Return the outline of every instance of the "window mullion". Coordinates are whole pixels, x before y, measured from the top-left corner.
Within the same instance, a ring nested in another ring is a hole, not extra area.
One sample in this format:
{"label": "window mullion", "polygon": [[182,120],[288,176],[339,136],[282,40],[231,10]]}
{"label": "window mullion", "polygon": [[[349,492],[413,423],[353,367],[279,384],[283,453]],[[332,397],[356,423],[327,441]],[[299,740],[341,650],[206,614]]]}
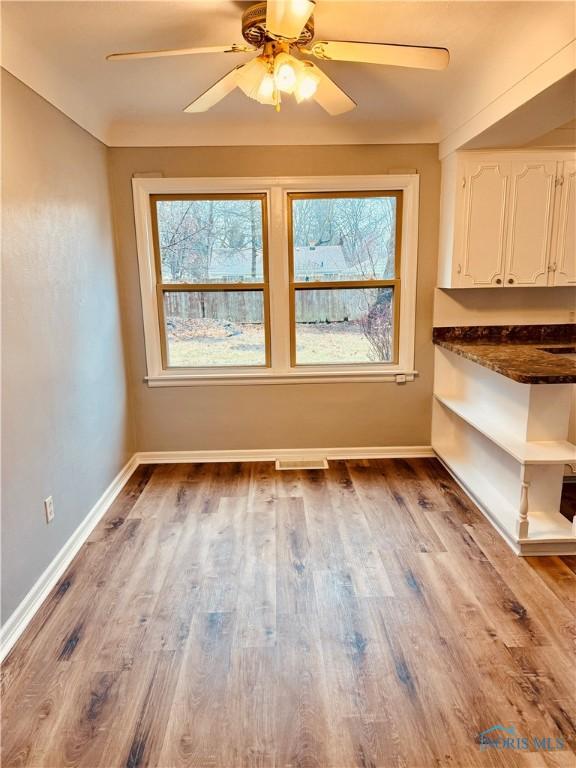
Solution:
{"label": "window mullion", "polygon": [[375,280],[365,279],[367,280],[316,281],[294,282],[293,287],[297,290],[312,290],[358,288],[362,289],[367,288],[392,287],[396,287],[399,283],[399,279],[381,280]]}
{"label": "window mullion", "polygon": [[288,372],[290,368],[290,328],[288,246],[286,240],[286,226],[284,193],[280,187],[272,187],[270,192],[269,245],[269,280],[270,302],[270,322],[272,366],[276,372]]}
{"label": "window mullion", "polygon": [[265,288],[265,282],[253,283],[241,282],[243,283],[215,283],[161,283],[157,286],[164,292],[218,292],[261,291]]}

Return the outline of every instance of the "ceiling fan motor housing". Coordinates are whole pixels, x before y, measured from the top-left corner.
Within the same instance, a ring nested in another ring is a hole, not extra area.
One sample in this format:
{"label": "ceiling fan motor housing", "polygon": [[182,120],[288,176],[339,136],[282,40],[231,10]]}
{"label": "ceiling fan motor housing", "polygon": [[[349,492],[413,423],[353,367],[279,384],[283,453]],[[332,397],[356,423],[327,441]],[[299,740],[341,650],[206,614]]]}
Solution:
{"label": "ceiling fan motor housing", "polygon": [[[251,6],[243,13],[242,20],[242,34],[247,43],[257,48],[263,46],[271,37],[266,30],[266,20],[267,2],[260,2]],[[292,43],[299,46],[308,44],[314,38],[314,23],[313,16],[311,14],[299,37]]]}

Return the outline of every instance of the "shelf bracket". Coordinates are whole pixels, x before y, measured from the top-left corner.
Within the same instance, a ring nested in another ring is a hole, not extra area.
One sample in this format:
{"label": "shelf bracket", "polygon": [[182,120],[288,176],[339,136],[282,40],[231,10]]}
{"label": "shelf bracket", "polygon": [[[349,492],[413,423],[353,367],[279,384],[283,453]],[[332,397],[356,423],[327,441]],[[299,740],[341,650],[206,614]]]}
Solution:
{"label": "shelf bracket", "polygon": [[528,493],[529,483],[523,481],[522,483],[520,503],[518,513],[518,517],[516,527],[516,531],[518,539],[524,539],[528,538],[529,523],[528,522]]}

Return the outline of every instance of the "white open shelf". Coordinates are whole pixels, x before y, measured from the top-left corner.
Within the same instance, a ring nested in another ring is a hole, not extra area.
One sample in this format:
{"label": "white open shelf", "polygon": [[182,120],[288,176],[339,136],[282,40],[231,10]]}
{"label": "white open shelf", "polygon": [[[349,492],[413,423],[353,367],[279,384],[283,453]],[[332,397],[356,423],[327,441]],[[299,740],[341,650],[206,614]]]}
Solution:
{"label": "white open shelf", "polygon": [[[485,451],[488,439],[463,423],[462,431],[457,438],[448,430],[441,426],[444,437],[435,440],[434,451],[455,477],[473,498],[483,512],[500,531],[504,537],[515,550],[529,555],[533,546],[541,554],[552,553],[554,545],[573,547],[576,553],[576,542],[571,523],[558,512],[552,512],[536,507],[530,509],[528,538],[518,539],[516,532],[519,502],[519,487],[514,488],[514,479],[510,474],[508,481],[504,475],[499,476],[495,470],[498,460],[497,454],[488,460]],[[563,553],[571,553],[573,549],[566,549]],[[521,480],[518,475],[518,487]]]}
{"label": "white open shelf", "polygon": [[576,449],[567,442],[570,399],[572,385],[533,385],[519,383],[443,348],[435,347],[435,376],[434,393],[443,399],[445,404],[489,437],[501,442],[503,449],[509,449],[521,461],[529,454],[531,461],[540,462],[540,454],[529,448],[527,454],[521,446],[526,443],[555,443],[556,447],[543,447],[543,461],[567,462],[566,455],[572,462],[576,454]]}
{"label": "white open shelf", "polygon": [[529,532],[529,537],[526,539],[519,539],[521,543],[525,542],[544,541],[549,542],[564,541],[568,540],[575,541],[572,525],[569,520],[559,513],[555,514],[547,514],[536,509],[530,512],[529,521],[530,525]]}
{"label": "white open shelf", "polygon": [[435,397],[440,403],[495,443],[502,449],[522,464],[566,464],[576,462],[576,446],[567,441],[522,441],[513,437],[498,423],[486,413],[481,413],[475,405],[465,400],[446,396],[436,393]]}
{"label": "white open shelf", "polygon": [[[432,445],[438,456],[514,550],[522,555],[576,554],[576,527],[560,513],[564,465],[576,462],[576,446],[567,441],[570,407],[571,385],[541,385],[521,384],[442,348],[436,347],[432,437]],[[527,534],[523,516],[527,512]]]}
{"label": "white open shelf", "polygon": [[509,535],[513,537],[516,515],[516,511],[514,507],[494,486],[487,482],[485,477],[468,462],[459,460],[456,450],[452,450],[447,446],[438,446],[434,448],[438,456],[470,493],[484,510],[498,510],[498,515],[491,515],[498,525],[502,529]]}
{"label": "white open shelf", "polygon": [[[443,462],[466,488],[478,503],[484,512],[488,512],[491,519],[508,539],[522,543],[541,541],[549,543],[561,542],[574,540],[571,523],[560,514],[548,514],[542,511],[534,510],[530,512],[530,520],[529,537],[525,539],[517,539],[515,531],[516,511],[513,507],[496,488],[492,486],[480,472],[471,468],[469,464],[459,463],[457,457],[449,451],[437,448],[436,453]],[[492,510],[498,510],[498,515],[492,514]]]}

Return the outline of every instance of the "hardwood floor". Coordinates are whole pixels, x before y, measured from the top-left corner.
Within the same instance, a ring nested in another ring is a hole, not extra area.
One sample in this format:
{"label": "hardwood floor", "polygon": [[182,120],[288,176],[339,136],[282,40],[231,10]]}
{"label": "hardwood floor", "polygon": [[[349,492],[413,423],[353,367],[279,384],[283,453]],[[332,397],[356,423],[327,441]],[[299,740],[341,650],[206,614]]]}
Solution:
{"label": "hardwood floor", "polygon": [[[435,459],[331,462],[329,470],[276,472],[272,464],[162,465],[139,468],[3,665],[2,766],[97,767],[299,768],[560,767],[576,766],[576,693],[573,649],[576,609],[576,558],[516,558]],[[529,750],[480,746],[479,733],[498,724],[515,730],[514,739],[527,738]]]}

